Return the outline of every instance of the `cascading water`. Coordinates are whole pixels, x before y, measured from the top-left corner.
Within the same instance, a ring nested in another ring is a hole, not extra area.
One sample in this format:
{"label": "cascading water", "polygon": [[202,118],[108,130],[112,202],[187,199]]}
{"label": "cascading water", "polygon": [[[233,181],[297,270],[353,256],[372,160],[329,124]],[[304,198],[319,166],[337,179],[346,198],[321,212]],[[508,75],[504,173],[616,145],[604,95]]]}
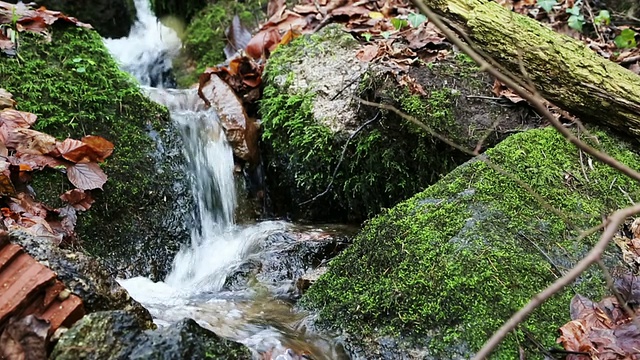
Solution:
{"label": "cascading water", "polygon": [[287,347],[309,348],[315,359],[337,359],[345,356],[335,341],[296,330],[304,316],[292,312],[289,303],[276,300],[265,292],[247,288],[233,291],[222,291],[229,272],[244,260],[256,255],[258,243],[273,234],[286,230],[293,225],[283,222],[265,222],[243,227],[234,224],[234,213],[237,205],[235,188],[233,154],[214,110],[206,109],[194,89],[167,89],[172,57],[178,52],[180,42],[175,32],[159,23],[150,10],[147,0],[136,0],[138,20],[128,38],[114,40],[105,38],[105,45],[121,63],[122,68],[137,78],[150,98],[168,107],[173,121],[180,130],[185,144],[184,152],[195,198],[194,220],[198,226],[192,231],[191,244],[183,247],[175,257],[171,271],[163,282],[155,282],[143,277],[120,280],[121,285],[150,311],[160,326],[189,317],[220,335],[243,343],[259,353],[282,354],[278,359],[296,359]]}

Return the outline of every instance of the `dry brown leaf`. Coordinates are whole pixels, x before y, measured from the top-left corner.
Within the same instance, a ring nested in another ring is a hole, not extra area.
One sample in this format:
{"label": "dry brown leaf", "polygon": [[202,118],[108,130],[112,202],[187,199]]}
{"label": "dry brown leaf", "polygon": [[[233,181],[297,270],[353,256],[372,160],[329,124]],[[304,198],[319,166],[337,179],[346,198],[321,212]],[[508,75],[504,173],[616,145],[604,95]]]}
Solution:
{"label": "dry brown leaf", "polygon": [[84,211],[88,210],[95,201],[89,192],[81,189],[73,189],[69,190],[60,196],[60,199],[66,202],[70,205],[77,210]]}
{"label": "dry brown leaf", "polygon": [[86,144],[90,146],[93,150],[97,157],[94,161],[101,162],[113,154],[114,149],[114,144],[106,139],[100,136],[92,135],[82,137],[81,141]]}
{"label": "dry brown leaf", "polygon": [[38,117],[34,114],[20,111],[12,109],[6,109],[0,112],[0,121],[3,125],[7,126],[8,129],[27,128],[34,124]]}
{"label": "dry brown leaf", "polygon": [[102,190],[102,186],[107,182],[107,176],[99,166],[97,163],[79,163],[77,164],[67,166],[67,176],[70,182],[79,189],[89,190],[98,188]]}
{"label": "dry brown leaf", "polygon": [[[9,108],[13,108],[15,106],[15,102],[12,98],[12,94],[4,89],[0,87],[0,110]],[[0,49],[2,49],[2,41],[0,38]]]}
{"label": "dry brown leaf", "polygon": [[20,128],[12,130],[9,134],[9,138],[5,144],[9,147],[13,147],[19,152],[24,154],[41,155],[49,154],[56,150],[56,139],[51,136],[35,130]]}
{"label": "dry brown leaf", "polygon": [[363,47],[364,48],[359,49],[356,55],[357,58],[362,61],[370,62],[377,58],[380,51],[380,50],[377,44],[371,44]]}

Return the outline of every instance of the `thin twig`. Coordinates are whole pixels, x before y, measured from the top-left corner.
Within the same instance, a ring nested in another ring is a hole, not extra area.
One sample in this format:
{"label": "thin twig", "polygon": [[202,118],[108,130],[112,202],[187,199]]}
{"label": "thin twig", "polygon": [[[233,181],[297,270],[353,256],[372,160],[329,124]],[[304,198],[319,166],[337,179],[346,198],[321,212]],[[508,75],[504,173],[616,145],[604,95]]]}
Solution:
{"label": "thin twig", "polygon": [[[363,104],[391,111],[395,113],[406,120],[411,122],[424,130],[434,137],[454,148],[468,155],[473,156],[478,155],[473,151],[468,149],[460,145],[443,135],[437,132],[427,125],[414,117],[404,113],[391,105],[372,102],[355,97],[353,97]],[[579,229],[563,212],[555,208],[525,182],[505,170],[500,166],[492,162],[486,157],[481,156],[476,158],[483,162],[488,166],[497,172],[515,182],[524,189],[542,205],[545,209],[549,210],[563,220],[566,224],[575,229]]]}
{"label": "thin twig", "polygon": [[323,196],[329,192],[332,186],[336,176],[339,168],[343,160],[346,153],[347,148],[351,140],[363,129],[368,125],[376,121],[381,113],[382,112],[378,111],[375,116],[364,123],[359,127],[352,133],[344,144],[340,158],[334,170],[330,181],[326,188],[323,192],[318,194],[312,198],[303,202],[298,204],[300,206],[307,204],[314,201]]}
{"label": "thin twig", "polygon": [[609,217],[605,230],[599,240],[589,253],[567,273],[534,297],[523,307],[510,318],[501,328],[496,331],[475,356],[473,360],[482,360],[488,357],[491,353],[508,334],[519,324],[527,318],[529,314],[545,301],[571,283],[584,271],[590,266],[598,261],[606,248],[610,240],[618,229],[619,225],[628,217],[640,212],[640,203],[617,211]]}

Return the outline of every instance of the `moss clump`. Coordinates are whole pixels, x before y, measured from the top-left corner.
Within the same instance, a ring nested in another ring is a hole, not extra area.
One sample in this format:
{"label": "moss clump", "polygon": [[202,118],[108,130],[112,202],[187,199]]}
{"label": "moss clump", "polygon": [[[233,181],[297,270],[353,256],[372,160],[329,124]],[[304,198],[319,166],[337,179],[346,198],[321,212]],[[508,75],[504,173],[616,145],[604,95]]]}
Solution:
{"label": "moss clump", "polygon": [[[298,38],[288,45],[278,47],[268,61],[263,76],[265,87],[260,107],[263,128],[264,152],[268,159],[267,180],[274,203],[280,205],[276,212],[314,219],[347,221],[359,221],[420,191],[467,158],[424,132],[414,125],[384,112],[354,135],[355,130],[377,114],[369,109],[363,110],[343,130],[333,131],[313,110],[317,95],[312,89],[317,84],[309,84],[308,89],[296,86],[298,75],[290,66],[308,58],[331,58],[354,46],[353,38],[339,29],[327,27],[323,32]],[[452,120],[452,112],[446,109],[452,99],[446,90],[432,92],[434,96],[425,104],[420,98],[408,97],[405,106],[414,111],[426,114],[446,127]],[[372,73],[365,73],[360,87],[365,98],[379,79]],[[321,194],[325,193],[311,202],[300,204]],[[357,106],[354,102],[345,106]],[[325,191],[331,183],[330,191]]]}
{"label": "moss clump", "polygon": [[[498,173],[479,160],[466,163],[423,192],[372,219],[355,239],[353,245],[331,262],[329,271],[315,283],[302,299],[303,306],[320,310],[321,321],[365,339],[374,339],[381,335],[401,336],[424,344],[438,356],[457,350],[477,351],[493,332],[532,297],[560,276],[545,256],[561,269],[568,269],[580,259],[597,239],[596,235],[580,241],[574,240],[580,231],[600,223],[602,216],[628,204],[628,197],[639,198],[639,185],[599,162],[592,168],[580,164],[578,151],[551,128],[513,135],[485,154],[490,160],[529,185],[554,208],[562,212],[563,216],[556,215],[510,178]],[[542,358],[541,352],[527,339],[533,339],[546,348],[553,346],[559,327],[569,320],[568,304],[575,291],[598,299],[605,287],[597,269],[592,269],[570,288],[555,296],[538,309],[502,344],[493,357],[499,359],[518,358],[518,345],[530,352],[527,358]],[[640,156],[604,133],[594,131],[604,149],[611,155],[633,168],[640,168]],[[609,187],[614,181],[618,187]]]}
{"label": "moss clump", "polygon": [[225,61],[224,49],[226,42],[225,30],[229,27],[235,15],[238,15],[242,23],[251,28],[256,26],[263,16],[262,8],[264,4],[259,0],[251,0],[246,2],[228,1],[222,1],[210,4],[196,14],[186,28],[182,52],[174,63],[177,81],[180,86],[187,87],[198,81],[197,77],[208,67],[217,65]]}
{"label": "moss clump", "polygon": [[[156,150],[156,144],[148,134],[154,130],[164,137],[164,128],[170,124],[167,111],[144,96],[133,78],[119,70],[117,65],[104,46],[99,35],[94,31],[66,26],[53,26],[51,43],[41,36],[28,33],[20,33],[19,58],[0,57],[0,84],[14,95],[19,110],[31,112],[39,116],[34,128],[63,139],[67,137],[79,138],[90,134],[102,136],[115,144],[114,154],[101,166],[109,177],[103,191],[94,191],[97,201],[89,212],[80,216],[77,230],[91,254],[114,259],[120,264],[134,262],[136,257],[141,257],[157,243],[165,242],[160,248],[166,251],[176,247],[176,233],[165,233],[165,219],[159,219],[164,214],[171,213],[172,200],[177,195],[171,193],[171,184],[182,175],[169,173],[152,155]],[[33,184],[37,197],[52,206],[60,205],[59,195],[71,187],[64,174],[52,170],[35,174]],[[140,265],[145,267],[170,260],[157,258],[150,262],[148,256]],[[148,237],[154,238],[149,243],[137,244],[136,240]]]}

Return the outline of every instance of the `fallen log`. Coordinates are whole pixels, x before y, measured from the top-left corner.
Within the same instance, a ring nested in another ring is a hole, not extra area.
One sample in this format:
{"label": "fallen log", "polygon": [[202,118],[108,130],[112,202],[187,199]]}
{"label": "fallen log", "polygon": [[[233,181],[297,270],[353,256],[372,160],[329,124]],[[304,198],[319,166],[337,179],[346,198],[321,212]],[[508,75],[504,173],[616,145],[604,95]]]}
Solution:
{"label": "fallen log", "polygon": [[497,3],[486,0],[421,0],[446,19],[451,27],[459,33],[463,33],[472,42],[474,47],[495,60],[500,66],[524,80],[533,84],[538,92],[549,101],[584,120],[607,126],[636,135],[640,135],[640,76],[608,60],[601,57],[577,40],[556,32],[535,20],[508,10]]}

